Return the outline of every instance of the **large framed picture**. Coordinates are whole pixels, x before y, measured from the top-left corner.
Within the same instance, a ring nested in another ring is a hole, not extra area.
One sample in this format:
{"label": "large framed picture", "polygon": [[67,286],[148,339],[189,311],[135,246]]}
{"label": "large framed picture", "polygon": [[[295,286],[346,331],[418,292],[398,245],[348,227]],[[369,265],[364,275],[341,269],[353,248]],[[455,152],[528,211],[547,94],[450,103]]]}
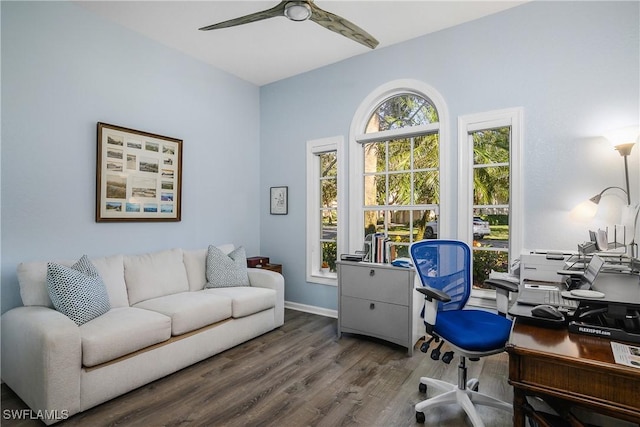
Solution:
{"label": "large framed picture", "polygon": [[270,214],[275,215],[286,215],[288,212],[288,186],[280,186],[278,187],[270,187]]}
{"label": "large framed picture", "polygon": [[182,140],[98,122],[97,128],[96,222],[135,221],[181,221]]}

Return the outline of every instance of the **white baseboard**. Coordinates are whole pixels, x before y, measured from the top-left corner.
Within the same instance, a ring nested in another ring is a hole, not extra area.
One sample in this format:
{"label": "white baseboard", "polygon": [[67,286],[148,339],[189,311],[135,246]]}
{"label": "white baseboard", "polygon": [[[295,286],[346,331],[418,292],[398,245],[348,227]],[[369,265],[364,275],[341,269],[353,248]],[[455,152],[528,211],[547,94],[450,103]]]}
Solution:
{"label": "white baseboard", "polygon": [[310,313],[332,318],[338,318],[338,314],[337,310],[333,310],[320,307],[297,303],[293,302],[285,301],[284,306],[288,309]]}

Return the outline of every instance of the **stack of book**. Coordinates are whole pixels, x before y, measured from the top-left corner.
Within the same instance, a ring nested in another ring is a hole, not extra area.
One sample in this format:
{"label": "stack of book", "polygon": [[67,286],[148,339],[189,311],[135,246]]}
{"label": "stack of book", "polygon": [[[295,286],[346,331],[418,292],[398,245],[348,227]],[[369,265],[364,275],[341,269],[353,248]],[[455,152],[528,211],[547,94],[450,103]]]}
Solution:
{"label": "stack of book", "polygon": [[390,252],[390,240],[386,234],[382,233],[375,233],[366,236],[365,241],[369,246],[369,256],[367,260],[374,263],[388,263],[391,261]]}

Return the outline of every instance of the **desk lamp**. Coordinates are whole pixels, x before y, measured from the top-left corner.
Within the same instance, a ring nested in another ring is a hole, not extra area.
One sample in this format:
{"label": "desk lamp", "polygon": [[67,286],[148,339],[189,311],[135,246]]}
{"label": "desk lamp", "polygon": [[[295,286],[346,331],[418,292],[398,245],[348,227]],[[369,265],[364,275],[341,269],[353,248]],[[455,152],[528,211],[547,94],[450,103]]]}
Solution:
{"label": "desk lamp", "polygon": [[623,192],[627,196],[627,200],[630,200],[628,192],[624,189],[620,187],[615,186],[611,186],[605,188],[599,193],[578,205],[572,210],[570,214],[573,219],[582,220],[589,220],[593,218],[596,214],[598,209],[598,205],[604,193],[610,190],[617,189]]}

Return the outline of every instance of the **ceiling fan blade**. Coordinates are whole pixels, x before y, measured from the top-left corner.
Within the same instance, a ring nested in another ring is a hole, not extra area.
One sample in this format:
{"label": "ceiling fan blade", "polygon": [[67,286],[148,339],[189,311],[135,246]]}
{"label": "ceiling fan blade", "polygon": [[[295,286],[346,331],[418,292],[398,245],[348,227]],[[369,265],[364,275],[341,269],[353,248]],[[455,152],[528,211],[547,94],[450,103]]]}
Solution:
{"label": "ceiling fan blade", "polygon": [[245,24],[262,20],[279,16],[284,16],[285,5],[289,2],[287,1],[281,1],[279,4],[272,8],[251,14],[204,27],[198,29],[204,31],[230,27]]}
{"label": "ceiling fan blade", "polygon": [[310,20],[328,29],[360,43],[372,49],[374,49],[379,43],[374,37],[356,25],[346,19],[319,8],[313,2],[309,2],[312,12]]}

